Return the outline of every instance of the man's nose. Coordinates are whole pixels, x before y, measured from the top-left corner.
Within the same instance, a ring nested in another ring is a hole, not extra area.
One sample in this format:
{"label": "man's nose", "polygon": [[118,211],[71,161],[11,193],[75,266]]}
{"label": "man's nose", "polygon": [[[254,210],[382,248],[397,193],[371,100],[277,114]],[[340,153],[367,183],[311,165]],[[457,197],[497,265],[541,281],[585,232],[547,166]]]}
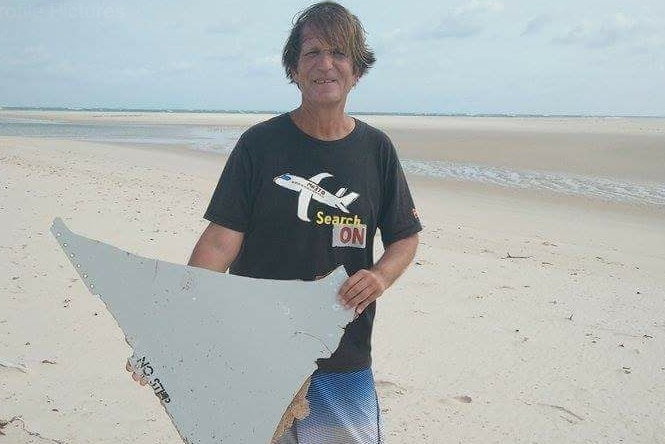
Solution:
{"label": "man's nose", "polygon": [[333,65],[334,57],[332,51],[333,50],[322,50],[319,55],[318,60],[319,58],[318,62],[319,66],[323,69],[331,69]]}

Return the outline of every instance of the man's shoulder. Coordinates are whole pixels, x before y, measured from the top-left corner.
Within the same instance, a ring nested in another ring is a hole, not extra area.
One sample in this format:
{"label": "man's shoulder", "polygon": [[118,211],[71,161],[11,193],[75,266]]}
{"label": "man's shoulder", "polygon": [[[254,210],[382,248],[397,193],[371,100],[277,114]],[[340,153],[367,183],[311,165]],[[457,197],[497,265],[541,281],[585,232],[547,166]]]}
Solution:
{"label": "man's shoulder", "polygon": [[360,119],[354,117],[354,118],[359,126],[364,139],[367,145],[375,148],[377,153],[381,155],[387,155],[389,156],[395,153],[395,148],[393,143],[389,136],[383,130],[372,125]]}
{"label": "man's shoulder", "polygon": [[278,145],[288,144],[293,132],[289,129],[288,114],[280,114],[269,119],[253,125],[242,133],[233,151],[239,154],[251,156],[274,152]]}
{"label": "man's shoulder", "polygon": [[255,124],[246,130],[243,134],[243,138],[249,138],[273,136],[277,133],[286,131],[289,127],[288,114],[284,113],[275,116],[267,120]]}
{"label": "man's shoulder", "polygon": [[368,123],[365,121],[354,116],[357,124],[362,128],[363,133],[367,136],[379,141],[386,143],[392,143],[390,137],[381,129]]}

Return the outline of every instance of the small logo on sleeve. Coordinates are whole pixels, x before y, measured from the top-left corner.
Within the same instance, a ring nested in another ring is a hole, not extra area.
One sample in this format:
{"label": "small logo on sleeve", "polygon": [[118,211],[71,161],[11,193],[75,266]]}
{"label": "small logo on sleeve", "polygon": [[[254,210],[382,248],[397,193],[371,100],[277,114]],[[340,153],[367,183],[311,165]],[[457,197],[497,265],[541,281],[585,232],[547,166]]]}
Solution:
{"label": "small logo on sleeve", "polygon": [[366,239],[367,229],[365,224],[334,224],[332,231],[332,247],[344,247],[365,248],[366,244]]}

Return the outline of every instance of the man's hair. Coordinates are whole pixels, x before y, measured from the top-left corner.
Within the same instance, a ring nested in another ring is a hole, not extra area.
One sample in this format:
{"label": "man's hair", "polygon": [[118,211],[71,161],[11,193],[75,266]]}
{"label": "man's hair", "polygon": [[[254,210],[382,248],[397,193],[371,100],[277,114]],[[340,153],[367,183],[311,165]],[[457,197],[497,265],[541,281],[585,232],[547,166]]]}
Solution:
{"label": "man's hair", "polygon": [[375,55],[365,41],[365,31],[359,19],[344,7],[337,3],[327,1],[315,4],[300,12],[294,20],[292,29],[283,49],[282,62],[285,69],[287,78],[294,84],[293,72],[297,67],[301,50],[302,38],[302,31],[305,26],[309,26],[328,44],[333,48],[343,51],[351,60],[354,68],[354,72],[359,77],[363,76],[376,60]]}

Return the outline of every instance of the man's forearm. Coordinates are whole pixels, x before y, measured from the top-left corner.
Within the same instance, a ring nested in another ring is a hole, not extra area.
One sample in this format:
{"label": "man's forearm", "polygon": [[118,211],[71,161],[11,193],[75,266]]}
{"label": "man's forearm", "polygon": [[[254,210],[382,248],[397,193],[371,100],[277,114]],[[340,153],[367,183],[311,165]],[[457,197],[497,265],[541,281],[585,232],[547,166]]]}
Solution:
{"label": "man's forearm", "polygon": [[339,295],[341,303],[347,308],[353,309],[360,315],[368,306],[383,294],[405,270],[413,259],[418,243],[418,234],[411,236],[388,245],[380,259],[370,270],[364,269],[359,270],[347,279],[340,288]]}
{"label": "man's forearm", "polygon": [[417,250],[418,242],[418,233],[388,245],[381,257],[370,270],[380,275],[383,280],[385,285],[385,289],[389,288],[406,269],[413,259]]}

